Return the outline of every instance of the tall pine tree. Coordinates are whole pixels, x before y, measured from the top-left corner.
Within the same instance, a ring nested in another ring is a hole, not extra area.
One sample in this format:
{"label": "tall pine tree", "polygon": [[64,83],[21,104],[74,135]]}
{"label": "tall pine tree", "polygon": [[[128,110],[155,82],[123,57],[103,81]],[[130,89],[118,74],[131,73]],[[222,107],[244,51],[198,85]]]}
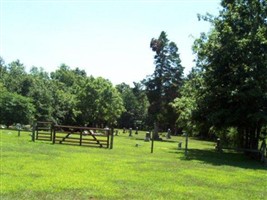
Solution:
{"label": "tall pine tree", "polygon": [[[167,35],[163,30],[158,39],[152,38],[150,45],[151,48],[155,53],[154,59],[155,67],[154,73],[144,80],[144,84],[146,87],[146,91],[150,105],[148,112],[150,117],[150,124],[155,124],[156,131],[159,127],[165,129],[170,128],[174,129],[175,125],[176,115],[169,103],[179,96],[179,89],[182,84],[183,67],[182,67],[178,52],[178,48],[175,43],[168,40]],[[158,136],[156,133],[155,135],[157,138]]]}

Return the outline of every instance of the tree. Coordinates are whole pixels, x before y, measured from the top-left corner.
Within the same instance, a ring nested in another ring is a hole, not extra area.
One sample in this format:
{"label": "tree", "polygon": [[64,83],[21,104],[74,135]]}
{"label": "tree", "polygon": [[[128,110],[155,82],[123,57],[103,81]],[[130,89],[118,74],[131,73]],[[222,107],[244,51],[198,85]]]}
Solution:
{"label": "tree", "polygon": [[73,125],[78,124],[84,125],[85,124],[78,120],[78,116],[81,115],[81,111],[78,105],[79,101],[80,103],[78,96],[83,89],[82,88],[85,84],[87,80],[86,72],[77,68],[73,71],[68,65],[62,64],[57,71],[51,73],[51,78],[52,80],[51,85],[53,100],[53,109],[52,116],[53,120],[58,123],[69,124]]}
{"label": "tree", "polygon": [[72,90],[73,93],[77,92],[75,91],[80,84],[81,83],[79,82],[84,80],[82,79],[86,77],[86,72],[83,70],[79,70],[81,69],[77,68],[74,70],[73,70],[68,66],[66,64],[62,64],[59,68],[59,69],[54,72],[51,73],[51,77],[53,80],[57,80],[62,83],[63,83]]}
{"label": "tree", "polygon": [[119,128],[120,127],[128,127],[126,128],[135,127],[139,127],[140,129],[140,126],[144,125],[146,119],[148,106],[148,101],[144,90],[141,87],[143,86],[139,83],[134,83],[134,88],[132,88],[128,85],[124,83],[123,83],[116,86],[117,90],[120,92],[123,102],[125,109],[118,121]]}
{"label": "tree", "polygon": [[[150,43],[150,48],[157,54],[154,56],[155,62],[155,68],[154,73],[145,80],[143,82],[146,87],[146,91],[147,95],[150,105],[148,111],[150,118],[150,124],[155,123],[157,129],[158,125],[160,124],[162,128],[166,129],[170,127],[173,128],[175,124],[176,115],[169,103],[179,96],[179,88],[181,87],[182,83],[183,68],[181,65],[181,61],[179,57],[177,45],[173,42],[170,42],[167,38],[167,34],[163,31],[160,35],[158,39],[152,39]],[[158,137],[157,134],[154,136]]]}
{"label": "tree", "polygon": [[42,79],[46,79],[46,80],[50,79],[49,74],[45,71],[44,70],[41,66],[40,68],[34,66],[30,69],[30,75],[35,76],[33,77],[38,77]]}
{"label": "tree", "polygon": [[7,67],[6,69],[5,63],[2,57],[0,55],[0,80],[3,84],[4,82],[5,76],[7,72]]}
{"label": "tree", "polygon": [[34,120],[34,117],[35,109],[30,98],[24,97],[20,95],[15,93],[11,93],[7,91],[2,89],[0,97],[0,123],[2,123],[8,126],[9,126],[15,123],[29,124],[30,123]]}
{"label": "tree", "polygon": [[146,92],[142,84],[140,83],[133,82],[134,86],[132,89],[135,96],[137,100],[138,104],[136,110],[136,118],[135,123],[139,128],[143,128],[147,127],[148,110],[149,106],[149,102],[147,97]]}
{"label": "tree", "polygon": [[41,70],[40,73],[36,73],[34,74],[28,75],[30,84],[29,83],[29,88],[27,94],[24,96],[30,97],[36,109],[35,117],[37,120],[44,121],[52,120],[53,104],[52,105],[53,99],[51,87],[51,82],[49,78],[47,76],[43,76],[43,74]]}
{"label": "tree", "polygon": [[203,121],[199,122],[194,119],[193,115],[197,108],[197,100],[201,99],[202,98],[202,94],[201,92],[203,88],[203,73],[194,67],[192,70],[184,81],[184,83],[180,90],[180,92],[181,96],[175,99],[171,105],[177,113],[178,117],[176,121],[177,125],[189,134],[191,135],[205,137],[207,138],[208,136],[209,125],[207,123],[203,123]]}
{"label": "tree", "polygon": [[124,83],[117,85],[116,88],[120,93],[123,101],[123,103],[125,110],[122,114],[118,121],[120,127],[128,127],[126,128],[134,127],[134,123],[136,119],[138,102],[130,86]]}
{"label": "tree", "polygon": [[77,107],[79,101],[78,100],[77,94],[73,94],[68,87],[67,87],[62,83],[57,80],[51,80],[50,86],[51,84],[52,100],[52,120],[59,124],[62,124],[75,125],[78,123],[77,120],[78,115],[82,113],[81,112]]}
{"label": "tree", "polygon": [[96,126],[97,125],[111,125],[115,124],[117,119],[121,115],[124,110],[123,103],[122,99],[118,91],[113,86],[110,81],[100,77],[94,79],[92,76],[87,78],[85,84],[81,88],[78,94],[79,104],[78,102],[78,107],[81,112],[78,118],[80,123],[92,125]]}
{"label": "tree", "polygon": [[236,127],[238,131],[240,146],[246,148],[257,149],[260,131],[262,126],[267,123],[267,25],[267,2],[262,0],[221,0],[222,9],[217,17],[213,17],[208,15],[201,18],[209,22],[214,26],[209,34],[203,34],[199,39],[195,41],[194,50],[197,55],[197,64],[204,72],[205,89],[203,90],[204,98],[197,101],[198,109],[198,117],[202,112],[206,114],[205,118],[206,122],[211,124],[218,129],[222,129],[230,127]]}
{"label": "tree", "polygon": [[14,61],[9,64],[8,65],[7,69],[6,74],[4,77],[4,83],[9,92],[15,92],[22,95],[25,95],[26,91],[24,90],[28,90],[29,85],[27,78],[27,74],[25,71],[25,67],[19,60],[15,60],[17,61]]}

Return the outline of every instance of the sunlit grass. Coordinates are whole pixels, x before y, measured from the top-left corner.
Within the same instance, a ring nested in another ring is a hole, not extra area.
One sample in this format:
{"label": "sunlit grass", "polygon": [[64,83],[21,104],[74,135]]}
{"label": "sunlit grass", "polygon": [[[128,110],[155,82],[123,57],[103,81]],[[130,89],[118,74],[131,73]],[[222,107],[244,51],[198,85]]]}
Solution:
{"label": "sunlit grass", "polygon": [[214,151],[214,143],[210,142],[189,139],[189,150],[188,157],[184,157],[184,149],[178,150],[178,142],[182,141],[184,146],[185,138],[177,137],[167,140],[163,137],[164,141],[154,143],[154,154],[150,153],[151,142],[144,142],[144,131],[132,137],[120,132],[119,136],[115,136],[114,143],[114,149],[96,148],[55,144],[39,141],[31,142],[29,133],[23,132],[19,138],[15,132],[0,129],[1,143],[1,199],[128,199],[266,199],[267,193],[267,171],[265,167],[256,161],[250,160],[242,155],[234,152],[218,153]]}

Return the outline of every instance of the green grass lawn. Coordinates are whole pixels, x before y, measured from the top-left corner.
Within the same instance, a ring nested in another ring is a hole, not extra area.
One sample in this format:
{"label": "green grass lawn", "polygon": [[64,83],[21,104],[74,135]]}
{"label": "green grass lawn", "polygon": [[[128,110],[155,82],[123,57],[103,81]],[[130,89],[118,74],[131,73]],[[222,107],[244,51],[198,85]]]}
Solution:
{"label": "green grass lawn", "polygon": [[130,137],[122,132],[114,138],[114,149],[96,148],[54,144],[40,141],[32,142],[28,132],[22,132],[19,138],[16,131],[0,130],[1,148],[1,200],[8,199],[78,199],[196,199],[248,199],[252,200],[259,199],[267,199],[267,170],[262,164],[247,158],[241,154],[229,151],[221,153],[214,152],[214,143],[205,141],[189,139],[189,149],[188,158],[184,157],[184,150],[177,150],[178,142],[182,140],[184,148],[185,137],[172,137],[172,139],[159,142],[154,142],[154,154],[150,153],[150,142],[144,142],[144,133]]}

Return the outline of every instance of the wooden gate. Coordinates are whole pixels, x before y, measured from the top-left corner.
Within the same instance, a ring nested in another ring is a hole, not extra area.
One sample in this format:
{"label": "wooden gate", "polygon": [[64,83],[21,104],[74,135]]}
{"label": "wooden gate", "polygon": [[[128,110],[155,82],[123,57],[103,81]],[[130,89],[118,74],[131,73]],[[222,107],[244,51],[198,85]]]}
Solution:
{"label": "wooden gate", "polygon": [[111,130],[107,128],[108,129],[104,129],[85,127],[72,126],[60,125],[55,125],[53,129],[53,135],[52,140],[53,144],[67,144],[72,145],[87,146],[105,148],[112,148],[113,139],[113,135]]}
{"label": "wooden gate", "polygon": [[35,139],[37,140],[52,141],[53,126],[53,122],[45,122],[40,121],[36,122],[34,129],[33,140]]}

